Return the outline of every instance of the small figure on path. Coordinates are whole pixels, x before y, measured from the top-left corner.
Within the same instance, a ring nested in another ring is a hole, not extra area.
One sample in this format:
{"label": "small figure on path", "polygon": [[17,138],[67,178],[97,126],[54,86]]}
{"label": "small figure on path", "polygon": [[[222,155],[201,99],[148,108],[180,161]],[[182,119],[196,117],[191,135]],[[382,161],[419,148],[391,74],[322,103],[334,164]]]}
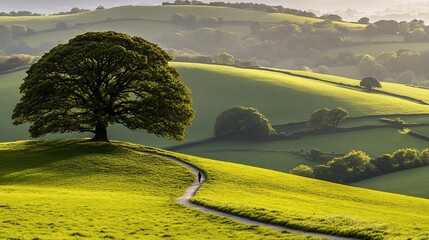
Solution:
{"label": "small figure on path", "polygon": [[202,176],[201,172],[198,172],[197,177],[198,175],[198,182],[201,182],[201,178]]}

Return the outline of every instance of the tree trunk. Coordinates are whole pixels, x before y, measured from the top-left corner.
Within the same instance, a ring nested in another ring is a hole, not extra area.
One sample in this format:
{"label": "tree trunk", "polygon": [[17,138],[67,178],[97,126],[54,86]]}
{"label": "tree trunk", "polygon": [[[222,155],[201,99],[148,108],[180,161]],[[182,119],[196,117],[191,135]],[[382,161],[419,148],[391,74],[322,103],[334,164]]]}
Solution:
{"label": "tree trunk", "polygon": [[95,135],[92,139],[92,141],[100,141],[109,142],[107,135],[107,127],[101,125],[97,125],[96,127],[96,131]]}

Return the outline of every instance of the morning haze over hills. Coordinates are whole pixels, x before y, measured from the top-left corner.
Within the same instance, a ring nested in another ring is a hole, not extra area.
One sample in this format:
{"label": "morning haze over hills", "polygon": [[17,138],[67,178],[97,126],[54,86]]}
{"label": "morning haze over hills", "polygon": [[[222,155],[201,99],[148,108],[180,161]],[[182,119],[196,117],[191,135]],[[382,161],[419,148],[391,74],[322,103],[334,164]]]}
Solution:
{"label": "morning haze over hills", "polygon": [[352,239],[429,239],[429,26],[424,17],[425,3],[415,1],[386,3],[381,1],[263,1],[243,3],[184,1],[36,1],[0,1],[0,239]]}

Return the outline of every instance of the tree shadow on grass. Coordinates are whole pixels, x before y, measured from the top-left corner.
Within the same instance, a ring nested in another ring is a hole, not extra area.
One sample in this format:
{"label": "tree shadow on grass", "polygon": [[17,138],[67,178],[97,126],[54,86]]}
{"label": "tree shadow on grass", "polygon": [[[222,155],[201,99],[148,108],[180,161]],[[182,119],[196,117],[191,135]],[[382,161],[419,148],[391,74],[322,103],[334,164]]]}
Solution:
{"label": "tree shadow on grass", "polygon": [[65,161],[69,159],[81,156],[86,156],[90,154],[113,154],[124,150],[116,146],[108,143],[103,143],[91,142],[90,139],[65,139],[61,140],[52,140],[30,141],[26,141],[4,144],[0,149],[0,185],[3,181],[1,180],[7,175],[17,172],[38,168],[42,168],[54,163],[61,161]]}

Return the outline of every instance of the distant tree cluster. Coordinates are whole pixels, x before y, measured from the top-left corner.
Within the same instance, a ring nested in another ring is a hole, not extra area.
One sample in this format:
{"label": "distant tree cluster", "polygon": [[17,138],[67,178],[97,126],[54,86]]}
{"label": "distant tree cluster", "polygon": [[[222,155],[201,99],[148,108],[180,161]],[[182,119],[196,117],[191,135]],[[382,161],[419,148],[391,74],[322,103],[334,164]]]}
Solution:
{"label": "distant tree cluster", "polygon": [[[405,36],[405,42],[425,42],[429,41],[429,26],[425,25],[425,21],[415,19],[409,22],[403,21],[398,22],[394,20],[380,20],[374,23],[367,26],[364,32],[365,35],[373,36],[378,34],[401,35]],[[366,19],[362,19],[362,21],[366,21]]]}
{"label": "distant tree cluster", "polygon": [[0,57],[0,73],[23,67],[28,67],[32,64],[36,62],[39,58],[34,56],[23,54],[19,54],[17,55],[6,56]]}
{"label": "distant tree cluster", "polygon": [[37,13],[33,13],[29,11],[20,11],[14,12],[16,11],[12,11],[8,13],[4,12],[0,12],[0,16],[42,16],[42,14]]}
{"label": "distant tree cluster", "polygon": [[189,1],[191,0],[177,0],[172,3],[168,2],[163,2],[162,5],[196,5],[217,6],[235,8],[239,9],[254,10],[267,12],[274,13],[282,13],[315,18],[318,17],[314,13],[297,9],[285,8],[282,6],[272,6],[260,3],[244,2],[237,2],[233,3],[229,2],[216,2],[204,3],[201,1],[195,0]]}
{"label": "distant tree cluster", "polygon": [[319,17],[322,19],[323,19],[335,21],[342,21],[342,17],[338,15],[334,14],[325,14]]}
{"label": "distant tree cluster", "polygon": [[276,134],[276,131],[272,127],[268,119],[262,114],[257,110],[253,108],[243,107],[240,106],[231,108],[221,113],[217,118],[215,124],[215,137],[235,137],[247,139],[259,139],[268,137]]}
{"label": "distant tree cluster", "polygon": [[238,35],[235,33],[216,29],[207,27],[203,27],[195,30],[183,31],[178,32],[167,36],[162,41],[169,46],[176,49],[191,49],[199,52],[205,54],[212,54],[216,52],[222,52],[226,51],[229,52],[229,49],[233,49],[236,44],[238,43],[239,39]]}
{"label": "distant tree cluster", "polygon": [[76,7],[72,8],[70,11],[66,12],[62,12],[51,14],[54,15],[64,15],[73,14],[85,12],[89,12],[92,10],[88,9],[83,9]]}
{"label": "distant tree cluster", "polygon": [[406,84],[412,84],[417,85],[421,82],[426,81],[429,77],[427,70],[427,64],[429,61],[429,50],[421,52],[416,52],[409,50],[399,50],[395,52],[384,52],[374,57],[368,54],[356,56],[356,60],[361,73],[367,76],[373,76],[379,79],[387,79],[385,78],[396,79],[395,82]]}
{"label": "distant tree cluster", "polygon": [[319,165],[313,168],[305,165],[298,166],[289,172],[294,174],[309,177],[340,183],[349,183],[380,175],[402,170],[420,167],[429,165],[429,149],[426,149],[421,152],[415,149],[399,149],[392,154],[385,154],[376,158],[372,158],[362,151],[352,151],[342,157],[335,158],[329,161],[325,164]]}
{"label": "distant tree cluster", "polygon": [[183,26],[188,27],[194,28],[201,27],[213,26],[223,22],[222,18],[211,17],[207,18],[207,17],[200,18],[195,14],[189,14],[185,15],[181,13],[175,13],[170,20],[171,23]]}
{"label": "distant tree cluster", "polygon": [[322,51],[333,47],[346,46],[350,40],[342,35],[349,30],[329,20],[325,20],[314,24],[299,24],[288,21],[283,21],[276,23],[262,23],[256,22],[251,25],[251,31],[250,35],[244,38],[240,49],[241,57],[254,57],[272,62],[284,60],[284,56],[293,57],[307,57],[319,65],[330,65],[323,59],[321,59]]}
{"label": "distant tree cluster", "polygon": [[349,115],[347,111],[345,109],[341,108],[337,108],[333,109],[324,108],[315,111],[311,114],[310,118],[307,123],[310,128],[314,130],[331,128],[335,128],[339,125],[338,124],[345,120],[348,116]]}
{"label": "distant tree cluster", "polygon": [[0,27],[0,45],[9,43],[10,42],[14,40],[12,39],[19,37],[24,36],[27,34],[32,33],[35,31],[30,28],[25,27],[27,26],[21,24],[17,24],[9,25],[1,24]]}

